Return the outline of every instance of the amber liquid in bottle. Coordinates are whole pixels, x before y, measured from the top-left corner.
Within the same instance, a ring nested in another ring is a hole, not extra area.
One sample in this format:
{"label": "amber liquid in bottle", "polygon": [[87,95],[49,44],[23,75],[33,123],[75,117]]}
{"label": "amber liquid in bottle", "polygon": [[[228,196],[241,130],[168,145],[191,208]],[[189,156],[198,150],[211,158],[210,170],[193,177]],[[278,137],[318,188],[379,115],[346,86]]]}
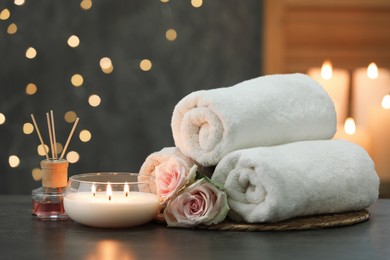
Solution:
{"label": "amber liquid in bottle", "polygon": [[47,220],[64,220],[69,218],[64,209],[63,202],[63,192],[64,188],[47,188],[41,187],[32,191],[32,214],[36,216],[37,218]]}
{"label": "amber liquid in bottle", "polygon": [[43,160],[41,163],[42,173],[42,186],[32,191],[32,214],[39,219],[46,220],[65,220],[69,219],[69,218],[64,209],[63,203],[65,187],[67,183],[67,171],[68,163],[66,160],[52,159],[47,160]]}

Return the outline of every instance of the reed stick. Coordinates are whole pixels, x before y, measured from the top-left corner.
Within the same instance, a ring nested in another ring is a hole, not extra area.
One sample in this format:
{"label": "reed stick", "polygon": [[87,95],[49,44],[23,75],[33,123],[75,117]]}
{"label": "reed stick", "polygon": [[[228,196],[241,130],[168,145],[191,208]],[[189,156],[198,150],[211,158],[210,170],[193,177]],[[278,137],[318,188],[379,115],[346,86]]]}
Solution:
{"label": "reed stick", "polygon": [[40,141],[45,153],[46,159],[49,160],[48,152],[46,148],[46,145],[44,143],[39,129],[34,116],[35,115],[31,114],[31,117],[35,128]]}
{"label": "reed stick", "polygon": [[55,156],[54,157],[53,141],[52,132],[50,119],[49,114],[50,113],[46,113],[47,121],[49,136],[50,141],[50,145],[52,153],[52,157],[54,160]]}
{"label": "reed stick", "polygon": [[67,148],[69,144],[75,129],[78,123],[79,119],[78,117],[77,117],[72,128],[68,138],[65,145],[63,150],[59,159],[62,159],[65,154]]}
{"label": "reed stick", "polygon": [[54,117],[53,110],[51,110],[50,113],[52,127],[53,143],[54,159],[57,159],[57,144],[56,139],[55,128]]}

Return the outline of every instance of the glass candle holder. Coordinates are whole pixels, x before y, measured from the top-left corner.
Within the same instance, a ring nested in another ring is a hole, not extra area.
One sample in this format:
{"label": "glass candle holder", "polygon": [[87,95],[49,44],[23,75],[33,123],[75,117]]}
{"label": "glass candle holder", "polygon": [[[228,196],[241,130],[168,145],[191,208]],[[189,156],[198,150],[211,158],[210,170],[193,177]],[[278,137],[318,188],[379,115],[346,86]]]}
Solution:
{"label": "glass candle holder", "polygon": [[101,173],[88,173],[71,176],[65,191],[64,202],[64,207],[66,212],[71,219],[79,223],[94,227],[111,228],[123,228],[137,226],[148,222],[155,218],[159,211],[159,202],[158,197],[155,193],[155,176],[141,175],[133,173],[103,172]]}

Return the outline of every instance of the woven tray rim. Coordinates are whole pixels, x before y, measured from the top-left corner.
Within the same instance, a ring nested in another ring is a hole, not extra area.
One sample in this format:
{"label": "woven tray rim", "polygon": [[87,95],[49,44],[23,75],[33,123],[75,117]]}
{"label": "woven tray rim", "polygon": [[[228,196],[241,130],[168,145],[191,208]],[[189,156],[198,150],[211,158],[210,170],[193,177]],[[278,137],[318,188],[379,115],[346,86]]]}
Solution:
{"label": "woven tray rim", "polygon": [[326,214],[293,218],[284,221],[273,223],[258,223],[254,224],[244,223],[238,223],[228,220],[226,220],[219,224],[209,226],[201,225],[194,227],[197,229],[218,230],[225,231],[286,231],[305,230],[322,229],[336,227],[347,226],[365,222],[370,219],[370,212],[366,209],[357,211],[340,213]]}

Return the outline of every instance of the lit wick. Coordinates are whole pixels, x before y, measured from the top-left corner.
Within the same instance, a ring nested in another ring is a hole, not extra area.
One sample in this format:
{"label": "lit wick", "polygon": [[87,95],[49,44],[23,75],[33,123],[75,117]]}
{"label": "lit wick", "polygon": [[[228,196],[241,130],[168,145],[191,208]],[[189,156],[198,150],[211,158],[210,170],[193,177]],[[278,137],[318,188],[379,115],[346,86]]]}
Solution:
{"label": "lit wick", "polygon": [[112,191],[112,189],[110,184],[108,181],[107,188],[107,193],[109,201],[111,201]]}
{"label": "lit wick", "polygon": [[96,195],[96,188],[95,184],[92,184],[91,189],[92,193],[95,198]]}
{"label": "lit wick", "polygon": [[321,71],[321,76],[322,78],[327,80],[331,79],[333,75],[333,71],[332,64],[329,60],[325,60],[322,66]]}
{"label": "lit wick", "polygon": [[127,182],[125,182],[124,189],[125,196],[128,197],[129,190],[129,186]]}

